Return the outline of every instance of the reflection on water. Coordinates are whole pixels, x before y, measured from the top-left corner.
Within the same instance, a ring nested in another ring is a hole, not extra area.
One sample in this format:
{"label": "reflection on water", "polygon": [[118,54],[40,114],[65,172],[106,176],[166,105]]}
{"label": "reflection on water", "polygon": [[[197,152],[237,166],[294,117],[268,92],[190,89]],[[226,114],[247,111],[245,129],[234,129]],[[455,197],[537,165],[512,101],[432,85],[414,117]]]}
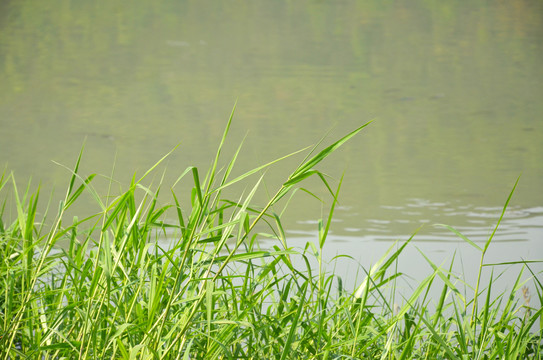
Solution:
{"label": "reflection on water", "polygon": [[[454,233],[436,224],[462,224],[453,227],[459,232],[482,248],[491,235],[503,210],[499,207],[484,207],[443,202],[434,202],[422,199],[413,199],[403,206],[382,205],[387,212],[390,220],[380,219],[367,219],[361,222],[359,227],[342,227],[343,221],[337,221],[331,228],[338,229],[341,234],[332,232],[329,236],[323,255],[328,261],[341,254],[348,254],[354,262],[345,261],[333,262],[336,269],[348,276],[358,263],[367,269],[381,258],[388,248],[396,242],[403,243],[419,228],[400,260],[399,268],[411,278],[420,279],[432,273],[429,265],[418,251],[430,256],[435,264],[448,264],[456,257],[455,269],[460,277],[465,277],[469,284],[474,284],[475,279],[472,275],[477,273],[481,253]],[[525,260],[543,260],[543,207],[526,208],[510,207],[505,214],[485,256],[485,264],[494,264]],[[316,219],[299,223],[304,226],[310,225],[316,230],[288,231],[290,245],[303,249],[307,242],[316,242],[318,235]],[[514,282],[519,270],[518,265],[514,271],[504,275],[501,289]],[[543,263],[531,263],[531,268],[536,272],[543,270]],[[431,209],[432,219],[420,215]],[[508,269],[503,266],[496,269],[498,273]]]}
{"label": "reflection on water", "polygon": [[[413,233],[394,231],[396,223],[407,224],[413,229],[423,224],[399,258],[394,270],[403,273],[405,277],[399,287],[403,291],[410,288],[420,280],[431,274],[433,270],[427,259],[421,254],[428,256],[433,263],[446,269],[452,268],[453,277],[458,277],[460,287],[475,285],[481,257],[481,252],[447,229],[433,224],[429,219],[422,219],[413,213],[412,209],[433,208],[435,219],[439,219],[446,223],[454,223],[454,219],[463,219],[465,224],[454,228],[482,248],[489,238],[503,209],[498,207],[453,206],[449,203],[433,202],[420,199],[414,199],[404,206],[384,206],[390,213],[390,218],[395,220],[369,219],[360,228],[343,228],[343,234],[331,233],[323,249],[323,258],[330,264],[327,269],[333,268],[335,273],[347,280],[346,284],[355,288],[365,276],[364,271],[360,269],[360,265],[367,270],[380,259],[392,246],[397,247],[410,238]],[[543,207],[537,207],[524,209],[514,207],[507,210],[484,257],[484,264],[496,264],[493,270],[494,275],[501,280],[494,286],[495,293],[511,290],[521,269],[522,264],[511,264],[510,261],[520,261],[543,260]],[[317,243],[318,231],[288,231],[288,244],[301,250],[305,249],[308,242]],[[528,265],[535,275],[543,271],[543,262],[530,262]],[[485,285],[489,280],[490,270],[482,272],[482,281]],[[435,298],[439,297],[439,290],[434,288],[431,293]],[[317,221],[305,221],[310,224],[316,229]],[[334,228],[341,228],[342,221],[334,223]],[[264,240],[263,246],[270,246],[272,242]],[[532,276],[527,271],[525,277]],[[348,258],[338,256],[347,254]]]}
{"label": "reflection on water", "polygon": [[[491,232],[494,228],[503,210],[501,207],[488,207],[469,205],[461,205],[460,203],[434,202],[422,199],[412,199],[403,206],[382,205],[381,209],[385,210],[382,214],[383,218],[359,219],[358,227],[344,226],[344,219],[333,219],[335,232],[340,232],[343,236],[336,235],[334,239],[358,241],[395,241],[422,227],[424,231],[420,231],[413,241],[463,241],[455,234],[432,224],[443,224],[450,225],[474,242],[486,242]],[[523,209],[519,207],[509,207],[506,211],[497,232],[493,238],[492,242],[532,242],[535,247],[543,245],[543,207],[536,207]],[[301,227],[316,226],[319,220],[306,220],[297,222]],[[313,231],[292,231],[292,234],[309,234]],[[338,207],[338,211],[351,211],[352,207]],[[352,212],[350,216],[357,217]]]}
{"label": "reflection on water", "polygon": [[[351,242],[355,243],[379,241],[394,242],[408,237],[412,232],[402,233],[398,230],[404,226],[399,227],[394,225],[401,224],[414,231],[419,228],[412,242],[441,242],[446,243],[465,242],[460,237],[439,225],[441,223],[446,225],[455,223],[457,219],[462,219],[465,224],[454,226],[455,229],[475,243],[486,243],[493,230],[504,208],[492,207],[480,207],[467,205],[454,207],[447,203],[433,203],[429,201],[420,199],[412,199],[412,201],[404,206],[381,206],[388,210],[390,220],[376,219],[365,219],[358,228],[342,227],[342,220],[336,220],[333,229],[342,230],[348,235],[340,235],[334,234],[330,236],[330,241]],[[517,208],[508,208],[492,240],[493,243],[505,243],[509,242],[517,244],[523,242],[529,243],[535,254],[543,255],[543,206],[525,209]],[[316,231],[289,230],[293,237],[304,236],[316,236]],[[412,211],[417,208],[434,211],[432,219],[423,219],[422,212]],[[298,221],[299,225],[317,225],[319,220]]]}

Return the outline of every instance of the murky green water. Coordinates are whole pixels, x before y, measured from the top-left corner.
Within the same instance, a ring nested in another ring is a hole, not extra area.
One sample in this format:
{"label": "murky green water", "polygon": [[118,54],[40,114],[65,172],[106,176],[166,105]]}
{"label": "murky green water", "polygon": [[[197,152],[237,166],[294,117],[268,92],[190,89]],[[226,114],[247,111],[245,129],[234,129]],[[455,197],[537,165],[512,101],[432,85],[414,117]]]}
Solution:
{"label": "murky green water", "polygon": [[[337,179],[346,171],[329,250],[362,258],[397,239],[405,239],[422,224],[427,224],[415,238],[426,252],[448,254],[459,246],[456,238],[429,225],[438,222],[453,225],[478,242],[486,240],[517,177],[522,176],[503,227],[496,238],[494,260],[538,259],[543,257],[543,2],[534,0],[488,2],[416,1],[211,1],[95,1],[4,1],[0,5],[0,159],[23,183],[31,176],[48,188],[65,186],[68,172],[49,160],[72,165],[86,137],[83,171],[109,174],[115,160],[115,178],[127,182],[135,170],[141,173],[179,142],[182,146],[170,157],[167,179],[171,180],[189,165],[207,166],[213,155],[234,101],[239,100],[230,141],[232,150],[248,134],[238,172],[313,143],[331,128],[329,141],[374,118],[372,125],[321,167]],[[292,237],[311,238],[316,231],[316,219],[327,210],[309,196],[300,195],[287,212],[287,226]],[[272,189],[301,157],[271,172],[266,184]]]}

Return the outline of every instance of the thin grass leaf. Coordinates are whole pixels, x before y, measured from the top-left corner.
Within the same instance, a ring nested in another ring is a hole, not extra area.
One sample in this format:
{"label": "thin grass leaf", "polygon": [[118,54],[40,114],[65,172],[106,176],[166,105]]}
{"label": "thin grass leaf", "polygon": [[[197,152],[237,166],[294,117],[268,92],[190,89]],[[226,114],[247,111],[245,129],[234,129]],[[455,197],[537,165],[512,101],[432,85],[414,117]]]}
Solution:
{"label": "thin grass leaf", "polygon": [[361,131],[365,127],[369,125],[373,121],[369,121],[338,140],[326,148],[321,151],[316,155],[307,161],[295,170],[293,174],[289,177],[289,181],[293,179],[297,178],[303,174],[307,173],[308,171],[327,157],[341,146],[347,141]]}
{"label": "thin grass leaf", "polygon": [[206,193],[210,191],[213,182],[221,152],[230,128],[237,104],[237,100],[236,100],[228,120],[222,137],[215,155],[215,158],[210,169],[210,173],[211,175],[209,180],[207,184]]}
{"label": "thin grass leaf", "polygon": [[273,257],[283,255],[293,255],[297,253],[292,250],[288,250],[274,251],[273,252],[267,251],[263,251],[263,250],[244,253],[237,254],[230,256],[220,256],[216,258],[216,262],[229,261],[227,262],[245,261],[263,258],[269,257]]}
{"label": "thin grass leaf", "polygon": [[425,324],[427,328],[431,333],[432,338],[440,344],[442,349],[446,352],[450,359],[459,360],[463,360],[456,356],[451,348],[448,343],[448,339],[443,339],[432,326],[424,317],[423,314],[419,314],[420,318],[421,321]]}
{"label": "thin grass leaf", "polygon": [[198,198],[199,204],[202,209],[203,207],[203,199],[200,181],[199,178],[198,171],[196,167],[192,167],[192,169],[191,169],[193,174],[194,184]]}
{"label": "thin grass leaf", "polygon": [[249,171],[248,171],[225,184],[219,186],[211,191],[211,193],[214,193],[224,189],[256,173],[261,171],[266,168],[287,158],[297,154],[307,149],[306,147],[302,149],[298,150],[282,157],[278,158],[263,165],[257,167]]}
{"label": "thin grass leaf", "polygon": [[173,190],[173,188],[171,191],[173,199],[174,199],[175,203],[175,207],[177,216],[177,221],[178,219],[180,229],[183,230],[185,229],[185,224],[183,216],[181,207],[177,198]]}
{"label": "thin grass leaf", "polygon": [[174,148],[167,153],[152,166],[145,172],[143,176],[138,179],[135,183],[141,183],[152,171],[168,157],[181,145],[179,144],[177,144]]}
{"label": "thin grass leaf", "polygon": [[67,208],[69,208],[81,194],[88,185],[94,178],[97,174],[92,174],[86,178],[83,183],[68,199],[65,206]]}
{"label": "thin grass leaf", "polygon": [[288,355],[293,355],[291,352],[291,345],[294,340],[296,333],[298,328],[297,325],[301,317],[302,311],[304,307],[305,295],[308,287],[308,283],[304,282],[300,291],[299,303],[297,305],[297,311],[293,318],[289,321],[290,323],[290,330],[287,337],[281,356],[280,360],[286,359]]}
{"label": "thin grass leaf", "polygon": [[336,204],[337,204],[339,194],[343,180],[344,174],[342,174],[335,194],[333,194],[333,199],[331,207],[328,216],[326,226],[322,234],[319,238],[319,245],[321,249],[322,250],[330,228]]}
{"label": "thin grass leaf", "polygon": [[437,267],[418,247],[416,249],[418,250],[420,254],[424,257],[427,262],[432,268],[443,281],[448,289],[449,289],[455,293],[456,293],[456,295],[460,297],[462,301],[466,301],[465,300],[461,293],[451,281],[449,280],[450,272],[445,276],[442,271],[441,267]]}
{"label": "thin grass leaf", "polygon": [[450,226],[445,224],[434,224],[434,226],[441,227],[443,227],[447,229],[455,234],[467,243],[469,244],[478,250],[482,252],[484,250],[464,235],[457,230]]}
{"label": "thin grass leaf", "polygon": [[488,239],[485,243],[484,251],[485,253],[489,246],[501,222],[504,216],[510,201],[514,193],[520,179],[520,175],[516,181],[504,205],[501,214],[495,227],[492,233]]}
{"label": "thin grass leaf", "polygon": [[76,177],[76,175],[78,172],[80,163],[84,149],[85,143],[83,143],[82,148],[81,146],[80,152],[76,161],[76,162],[69,184],[66,197],[68,197],[70,195],[73,188]]}

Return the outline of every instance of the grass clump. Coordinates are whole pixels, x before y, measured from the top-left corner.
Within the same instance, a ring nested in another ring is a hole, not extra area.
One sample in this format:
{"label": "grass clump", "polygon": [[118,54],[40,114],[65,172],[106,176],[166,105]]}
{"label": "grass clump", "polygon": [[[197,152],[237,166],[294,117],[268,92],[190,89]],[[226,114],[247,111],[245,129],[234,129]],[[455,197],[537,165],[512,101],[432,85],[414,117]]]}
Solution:
{"label": "grass clump", "polygon": [[[256,168],[234,179],[229,179],[239,150],[219,171],[220,154],[232,119],[231,115],[213,162],[202,182],[198,168],[188,167],[178,179],[192,178],[191,204],[181,204],[176,193],[171,191],[172,205],[161,206],[157,199],[162,186],[153,190],[142,182],[160,162],[110,201],[104,202],[91,185],[94,175],[82,179],[78,172],[81,153],[73,170],[65,198],[54,216],[37,219],[39,192],[19,192],[11,174],[0,177],[0,192],[11,183],[15,217],[7,221],[5,200],[0,215],[0,356],[5,359],[31,358],[40,359],[337,359],[539,359],[542,353],[541,335],[543,288],[535,273],[532,280],[537,297],[530,295],[520,274],[509,293],[492,294],[493,279],[485,286],[479,281],[469,297],[457,288],[458,278],[449,270],[437,266],[427,259],[434,270],[399,306],[394,303],[394,296],[385,296],[402,274],[394,272],[393,265],[409,241],[391,250],[376,264],[365,272],[365,280],[356,289],[345,289],[341,278],[325,271],[322,254],[341,184],[333,190],[325,176],[314,167],[368,124],[362,126],[319,152],[314,148],[261,209],[251,204],[262,177],[237,201],[223,199],[223,190],[262,171],[276,161]],[[311,176],[318,176],[330,191],[332,204],[329,216],[319,223],[319,238],[299,252],[288,246],[281,220],[274,208],[280,200],[293,193],[303,180]],[[65,214],[84,192],[91,193],[102,211],[92,216],[67,222]],[[261,222],[277,243],[271,248],[263,251],[258,245],[256,227]],[[432,286],[441,286],[441,296],[435,303],[428,294]],[[492,235],[481,253],[481,271]],[[167,245],[157,240],[160,234],[169,235]],[[525,302],[517,300],[522,290]]]}

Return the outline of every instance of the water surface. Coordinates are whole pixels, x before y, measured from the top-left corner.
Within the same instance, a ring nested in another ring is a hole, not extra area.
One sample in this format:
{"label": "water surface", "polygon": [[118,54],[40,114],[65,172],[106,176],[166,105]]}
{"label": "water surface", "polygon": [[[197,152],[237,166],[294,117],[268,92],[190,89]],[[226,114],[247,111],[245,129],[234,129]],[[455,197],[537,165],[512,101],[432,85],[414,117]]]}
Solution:
{"label": "water surface", "polygon": [[[126,185],[135,170],[140,174],[178,143],[182,144],[170,158],[165,182],[171,182],[189,165],[208,166],[234,103],[238,101],[227,156],[247,134],[237,173],[313,143],[330,130],[325,144],[372,119],[372,124],[320,167],[333,177],[333,185],[346,172],[327,252],[332,254],[346,252],[365,263],[370,262],[395,240],[404,240],[423,224],[414,244],[435,257],[451,255],[459,246],[459,239],[432,223],[449,223],[480,244],[487,239],[518,176],[522,175],[496,242],[494,261],[543,258],[543,2],[532,0],[509,2],[347,1],[239,1],[219,2],[183,1],[99,1],[95,2],[22,0],[1,2],[0,10],[0,160],[23,184],[31,177],[46,189],[64,188],[70,173],[50,160],[71,166],[86,138],[82,173],[110,174],[115,163],[114,177]],[[318,218],[327,214],[327,207],[301,192],[284,215],[290,237],[307,240],[315,238]],[[271,191],[302,158],[298,157],[270,170],[265,184]],[[309,181],[317,193],[331,201],[317,181]],[[422,259],[415,254],[410,266],[416,268]],[[468,262],[479,254],[464,250]],[[97,186],[105,191],[108,182],[97,180]],[[265,193],[257,201],[266,201]]]}

